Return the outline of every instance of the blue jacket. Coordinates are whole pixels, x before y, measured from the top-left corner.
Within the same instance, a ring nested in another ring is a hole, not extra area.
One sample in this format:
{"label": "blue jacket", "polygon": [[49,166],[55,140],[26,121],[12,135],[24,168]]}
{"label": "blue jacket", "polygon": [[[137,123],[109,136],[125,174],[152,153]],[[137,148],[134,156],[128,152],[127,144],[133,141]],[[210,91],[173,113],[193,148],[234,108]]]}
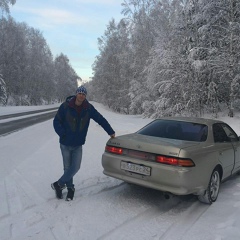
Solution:
{"label": "blue jacket", "polygon": [[80,113],[75,108],[73,102],[75,102],[75,95],[67,98],[65,102],[61,104],[55,117],[53,121],[53,124],[55,131],[59,136],[59,142],[64,145],[69,146],[79,146],[85,143],[87,133],[90,121],[91,118],[100,125],[101,125],[104,130],[110,135],[114,134],[114,131],[106,119],[86,100],[82,104]]}

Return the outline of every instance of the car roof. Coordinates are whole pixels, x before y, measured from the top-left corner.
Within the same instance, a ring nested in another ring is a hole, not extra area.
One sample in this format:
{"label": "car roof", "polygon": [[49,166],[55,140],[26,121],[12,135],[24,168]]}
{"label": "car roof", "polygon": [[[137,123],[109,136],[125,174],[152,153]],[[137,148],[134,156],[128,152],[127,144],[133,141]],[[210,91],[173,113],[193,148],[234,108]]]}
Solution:
{"label": "car roof", "polygon": [[157,119],[162,120],[172,120],[177,121],[192,122],[202,124],[208,125],[212,125],[214,123],[222,123],[224,122],[219,120],[213,119],[204,118],[196,117],[182,117],[178,116],[180,117],[162,117]]}

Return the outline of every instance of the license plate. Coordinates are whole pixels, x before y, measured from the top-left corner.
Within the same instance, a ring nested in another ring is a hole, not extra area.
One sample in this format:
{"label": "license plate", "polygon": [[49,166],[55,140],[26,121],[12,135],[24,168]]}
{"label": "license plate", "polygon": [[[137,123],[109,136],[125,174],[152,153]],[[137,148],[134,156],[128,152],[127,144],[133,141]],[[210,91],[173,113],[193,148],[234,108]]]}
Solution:
{"label": "license plate", "polygon": [[123,161],[121,163],[121,169],[124,170],[131,172],[132,172],[148,176],[150,176],[151,172],[151,168],[146,166],[132,163]]}

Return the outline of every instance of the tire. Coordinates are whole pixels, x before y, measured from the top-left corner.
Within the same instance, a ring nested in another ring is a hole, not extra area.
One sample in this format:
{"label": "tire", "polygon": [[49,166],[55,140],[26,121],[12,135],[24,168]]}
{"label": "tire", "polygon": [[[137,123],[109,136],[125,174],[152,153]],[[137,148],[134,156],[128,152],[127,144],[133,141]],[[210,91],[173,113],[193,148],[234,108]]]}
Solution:
{"label": "tire", "polygon": [[216,167],[213,171],[209,182],[208,187],[203,195],[199,195],[198,198],[200,202],[208,204],[211,204],[216,201],[219,193],[220,185],[221,182],[219,170]]}

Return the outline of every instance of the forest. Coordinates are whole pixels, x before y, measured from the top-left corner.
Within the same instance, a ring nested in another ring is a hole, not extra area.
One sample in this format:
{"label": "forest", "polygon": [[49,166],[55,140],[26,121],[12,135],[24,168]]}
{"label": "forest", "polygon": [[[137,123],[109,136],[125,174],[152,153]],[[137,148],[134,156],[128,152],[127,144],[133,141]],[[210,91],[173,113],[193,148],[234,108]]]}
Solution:
{"label": "forest", "polygon": [[0,0],[0,9],[2,9],[2,16],[0,19],[0,89],[0,105],[35,105],[50,104],[63,101],[67,95],[70,95],[75,92],[79,80],[81,79],[70,65],[68,57],[62,53],[53,58],[53,55],[49,47],[40,30],[32,28],[25,23],[18,23],[10,16],[9,7],[10,4],[15,4],[16,0]]}
{"label": "forest", "polygon": [[[103,35],[98,38],[99,53],[92,66],[93,72],[93,79],[85,84],[89,93],[89,100],[100,102],[115,111],[126,114],[141,114],[145,117],[156,118],[162,116],[202,116],[205,112],[217,117],[219,112],[227,109],[230,117],[234,115],[234,111],[240,111],[240,0],[122,0],[122,18],[118,23],[114,19],[110,20]],[[1,83],[1,89],[5,89],[5,93],[0,96],[7,95],[5,103],[10,104],[9,98],[18,97],[21,104],[39,104],[45,101],[50,103],[56,100],[60,101],[76,86],[78,77],[70,65],[66,56],[61,54],[53,60],[51,52],[39,30],[34,29],[23,23],[16,23],[9,15],[7,19],[2,17],[0,23],[1,30],[0,35],[1,50],[0,55],[0,82],[5,82],[5,88]],[[14,0],[0,0],[2,2],[14,3]],[[68,69],[63,71],[66,75],[61,74],[61,70]]]}
{"label": "forest", "polygon": [[239,89],[240,77],[240,0],[125,0],[122,4],[122,12],[124,16],[118,24],[112,18],[103,36],[98,39],[100,53],[93,65],[94,74],[93,81],[89,83],[92,87],[94,92],[94,99],[107,105],[116,111],[134,114],[142,114],[147,117],[154,117],[179,115],[186,116],[201,116],[207,112],[215,116],[224,109],[228,109],[230,117],[236,109],[240,110],[239,103],[240,93]]}

